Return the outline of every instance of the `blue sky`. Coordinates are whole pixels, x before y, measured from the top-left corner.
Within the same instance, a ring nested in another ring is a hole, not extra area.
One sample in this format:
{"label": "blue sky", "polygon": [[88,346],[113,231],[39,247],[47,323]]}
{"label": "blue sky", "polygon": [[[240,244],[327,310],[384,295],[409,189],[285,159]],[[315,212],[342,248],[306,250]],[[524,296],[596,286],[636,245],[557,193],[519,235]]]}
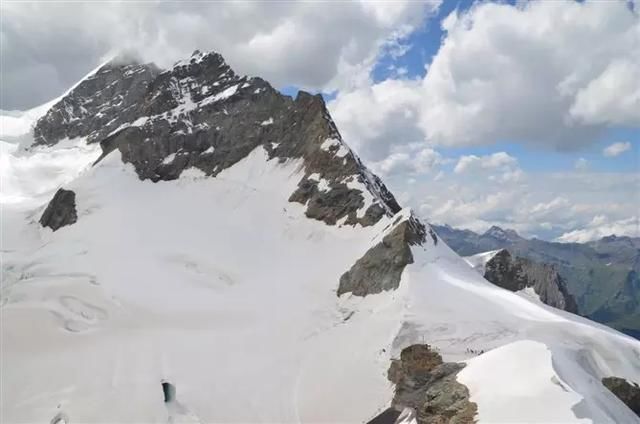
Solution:
{"label": "blue sky", "polygon": [[436,14],[429,16],[417,30],[410,34],[404,42],[409,48],[405,55],[395,58],[390,55],[384,55],[373,69],[372,76],[375,81],[380,81],[388,78],[393,71],[389,68],[392,66],[396,68],[402,67],[408,69],[407,77],[412,78],[424,76],[425,70],[425,66],[429,64],[434,56],[439,50],[444,33],[441,27],[440,22],[453,11],[457,10],[463,12],[471,7],[475,2],[472,0],[444,1],[440,6]]}
{"label": "blue sky", "polygon": [[[490,146],[451,148],[444,148],[439,150],[445,155],[451,157],[462,155],[486,155],[496,151],[503,151],[517,158],[523,170],[534,172],[551,172],[572,169],[575,165],[576,160],[583,158],[587,160],[592,171],[605,172],[617,172],[638,173],[640,169],[640,133],[638,129],[628,128],[612,128],[602,135],[601,140],[594,144],[586,146],[574,151],[558,151],[538,148],[515,142],[502,141]],[[615,157],[604,157],[602,151],[612,143],[630,141],[632,147],[626,152]]]}
{"label": "blue sky", "polygon": [[[487,155],[497,151],[503,151],[517,158],[522,169],[531,172],[557,172],[569,170],[575,167],[575,163],[582,158],[588,161],[588,170],[600,172],[616,172],[637,173],[640,169],[640,129],[632,127],[615,126],[605,129],[598,137],[596,143],[590,143],[568,150],[541,148],[533,144],[524,144],[517,140],[506,140],[496,139],[494,144],[488,146],[472,147],[440,148],[439,150],[444,156],[453,158],[465,155]],[[370,76],[375,84],[398,76],[398,70],[403,69],[402,78],[413,79],[424,78],[427,67],[438,52],[445,35],[440,22],[455,10],[462,14],[475,4],[475,0],[461,0],[459,1],[444,1],[435,14],[429,16],[408,36],[400,41],[406,47],[406,51],[400,56],[387,53],[380,56],[371,70]],[[617,142],[631,142],[631,149],[615,157],[604,157],[602,153],[606,147]],[[285,94],[295,96],[299,89],[295,86],[284,86],[279,89]],[[334,100],[338,91],[320,91],[327,102]],[[512,5],[516,3],[512,0],[500,2]]]}
{"label": "blue sky", "polygon": [[[504,151],[517,158],[524,171],[561,171],[573,168],[577,159],[583,158],[589,161],[590,170],[604,172],[640,172],[640,132],[639,128],[623,127],[613,127],[605,130],[596,143],[575,150],[565,151],[538,148],[507,140],[496,140],[496,144],[489,146],[439,149],[445,156],[452,157],[463,155],[486,155],[496,151]],[[439,23],[452,12],[456,10],[462,13],[474,5],[475,0],[461,0],[459,1],[445,1],[440,7],[437,14],[431,16],[415,31],[402,41],[408,48],[405,54],[399,57],[388,54],[381,57],[372,70],[371,77],[376,83],[394,76],[399,68],[406,69],[405,78],[422,78],[425,74],[425,69],[439,50],[445,33]],[[602,153],[603,149],[615,142],[632,142],[631,149],[625,153],[615,157],[603,157]],[[335,93],[323,94],[327,100],[335,99]],[[291,93],[297,91],[289,86],[287,91]],[[501,2],[514,5],[515,0]]]}

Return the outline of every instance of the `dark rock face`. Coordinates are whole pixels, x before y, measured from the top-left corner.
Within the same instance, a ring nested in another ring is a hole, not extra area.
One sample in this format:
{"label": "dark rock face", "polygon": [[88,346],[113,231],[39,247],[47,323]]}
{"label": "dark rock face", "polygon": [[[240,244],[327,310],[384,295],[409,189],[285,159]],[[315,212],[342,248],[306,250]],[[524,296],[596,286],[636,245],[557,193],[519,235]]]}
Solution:
{"label": "dark rock face", "polygon": [[577,314],[577,306],[575,300],[568,292],[564,281],[553,265],[537,263],[524,258],[512,257],[507,250],[503,249],[486,263],[484,277],[489,281],[501,287],[514,292],[528,287],[532,287],[543,303],[561,309]]}
{"label": "dark rock face", "polygon": [[39,222],[44,227],[48,227],[55,231],[64,226],[74,224],[77,220],[77,215],[75,203],[75,193],[70,190],[59,189],[55,194],[53,198],[49,203],[44,212]]}
{"label": "dark rock face", "polygon": [[406,408],[412,408],[416,413],[416,419],[418,423],[441,424],[460,424],[475,423],[474,417],[477,412],[477,405],[469,400],[469,392],[465,386],[456,381],[456,375],[463,368],[464,364],[442,362],[441,356],[432,350],[429,345],[417,344],[403,349],[399,359],[393,360],[388,372],[388,379],[395,384],[395,393],[390,409],[400,411]]}
{"label": "dark rock face", "polygon": [[[89,142],[100,141],[103,151],[102,158],[116,149],[120,151],[123,162],[132,164],[140,178],[155,181],[177,179],[185,168],[195,167],[211,177],[240,161],[261,145],[270,158],[282,162],[293,159],[301,160],[305,172],[289,201],[306,204],[306,216],[333,225],[344,219],[346,225],[372,225],[383,216],[395,214],[401,208],[381,181],[368,170],[343,142],[321,96],[300,92],[295,100],[281,94],[260,78],[250,78],[237,76],[219,54],[195,52],[189,61],[178,62],[171,70],[159,73],[150,65],[105,66],[92,78],[82,83],[36,124],[38,143],[52,144],[66,137],[86,137]],[[120,107],[101,109],[91,106],[101,102]],[[66,115],[67,104],[73,104],[73,115]],[[90,115],[100,113],[101,117],[97,120]]]}
{"label": "dark rock face", "polygon": [[640,418],[640,386],[635,383],[632,384],[624,379],[616,377],[607,377],[602,379],[602,384],[617,397],[635,413]]}
{"label": "dark rock face", "polygon": [[366,252],[350,269],[341,276],[337,294],[339,296],[350,291],[354,296],[364,296],[398,288],[402,273],[406,265],[413,263],[413,257],[410,246],[424,243],[426,235],[426,227],[416,219],[412,217],[395,226],[380,242]]}
{"label": "dark rock face", "polygon": [[52,145],[65,138],[87,137],[89,142],[100,141],[121,125],[135,120],[140,115],[142,106],[139,101],[147,91],[150,84],[160,71],[152,64],[138,64],[126,59],[118,59],[117,62],[107,64],[85,80],[54,106],[39,120],[34,130],[36,144]]}

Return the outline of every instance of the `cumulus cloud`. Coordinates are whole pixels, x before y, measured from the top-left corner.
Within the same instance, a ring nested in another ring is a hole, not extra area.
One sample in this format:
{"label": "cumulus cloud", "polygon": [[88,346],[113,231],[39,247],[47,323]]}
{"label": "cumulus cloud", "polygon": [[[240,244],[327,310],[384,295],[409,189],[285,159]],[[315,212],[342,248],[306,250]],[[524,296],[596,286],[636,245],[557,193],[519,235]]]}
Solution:
{"label": "cumulus cloud", "polygon": [[[640,84],[638,84],[638,75],[640,75],[640,52],[632,51],[629,58],[616,58],[596,77],[584,87],[576,92],[574,101],[569,111],[569,116],[583,122],[597,124],[640,125]],[[640,29],[636,28],[635,33],[636,39],[640,38]]]}
{"label": "cumulus cloud", "polygon": [[601,126],[619,124],[640,125],[640,88],[634,71],[640,63],[640,46],[637,41],[640,33],[640,22],[637,15],[623,2],[595,2],[554,1],[550,2],[529,2],[516,6],[505,4],[483,3],[463,14],[453,13],[442,23],[447,35],[424,80],[425,102],[422,123],[428,139],[439,140],[444,144],[483,144],[505,139],[542,143],[561,148],[569,148],[595,139]]}
{"label": "cumulus cloud", "polygon": [[115,2],[2,2],[0,15],[2,32],[3,85],[2,108],[24,108],[43,102],[57,95],[96,65],[102,56],[116,49],[125,49],[136,52],[144,59],[166,66],[181,58],[188,57],[194,49],[219,51],[240,73],[262,76],[278,86],[291,85],[312,89],[338,89],[367,82],[370,70],[379,54],[387,50],[398,52],[402,38],[423,22],[426,15],[436,10],[440,0],[426,2],[399,1],[389,2],[345,2],[338,4],[327,2]]}
{"label": "cumulus cloud", "polygon": [[631,149],[631,142],[617,142],[610,145],[603,149],[603,155],[606,157],[615,157]]}
{"label": "cumulus cloud", "polygon": [[[505,141],[529,143],[557,150],[577,149],[596,140],[606,128],[617,125],[640,126],[640,84],[636,83],[640,70],[640,20],[637,13],[623,1],[582,1],[546,1],[518,2],[514,4],[481,2],[463,12],[453,12],[441,23],[446,36],[421,81],[398,78],[368,87],[358,87],[356,92],[343,94],[335,100],[334,109],[341,111],[359,108],[367,100],[367,113],[356,126],[347,129],[354,138],[381,146],[381,139],[396,140],[388,135],[388,128],[404,112],[419,119],[407,121],[399,137],[421,137],[431,145],[454,146],[482,145]],[[394,91],[401,100],[390,105],[380,99],[380,92],[386,97],[393,97]],[[350,123],[339,113],[337,118],[342,127]]]}

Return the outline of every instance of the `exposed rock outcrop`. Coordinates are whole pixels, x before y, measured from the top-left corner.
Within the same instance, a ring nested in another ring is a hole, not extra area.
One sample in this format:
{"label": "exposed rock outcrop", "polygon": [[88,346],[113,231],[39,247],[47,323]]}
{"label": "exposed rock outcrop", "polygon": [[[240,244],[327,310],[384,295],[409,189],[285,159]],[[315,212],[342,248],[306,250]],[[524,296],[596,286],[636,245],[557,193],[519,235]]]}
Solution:
{"label": "exposed rock outcrop", "polygon": [[634,382],[633,384],[622,378],[616,377],[607,377],[602,379],[602,384],[617,397],[635,413],[640,418],[640,386]]}
{"label": "exposed rock outcrop", "polygon": [[381,181],[366,169],[359,159],[343,142],[321,96],[300,92],[295,99],[281,94],[262,79],[237,76],[219,54],[195,52],[189,60],[177,63],[171,70],[159,72],[151,65],[126,65],[108,64],[79,85],[36,124],[35,133],[38,144],[53,144],[67,137],[84,137],[90,142],[100,142],[103,150],[102,158],[116,149],[120,151],[123,162],[132,164],[140,178],[155,181],[177,179],[184,169],[195,167],[211,177],[239,161],[261,145],[270,157],[282,161],[293,159],[303,160],[304,174],[289,201],[306,204],[306,216],[333,225],[339,222],[349,225],[372,225],[385,215],[393,215],[401,208]]}
{"label": "exposed rock outcrop", "polygon": [[159,73],[159,69],[152,64],[138,64],[133,59],[120,57],[100,68],[95,74],[88,77],[55,105],[40,119],[34,129],[35,144],[52,145],[65,138],[87,137],[89,142],[96,142],[102,140],[110,133],[125,123],[132,122],[140,116],[143,105],[140,101],[148,90],[149,86]]}
{"label": "exposed rock outcrop", "polygon": [[42,215],[39,222],[44,227],[48,227],[55,231],[64,226],[71,225],[77,221],[77,215],[75,201],[75,194],[72,190],[67,190],[60,188],[55,194],[52,200],[50,201]]}
{"label": "exposed rock outcrop", "polygon": [[531,286],[542,302],[548,305],[577,314],[577,305],[574,299],[567,290],[565,282],[558,272],[555,266],[534,262],[528,259],[519,257],[513,257],[506,249],[502,249],[486,262],[484,276],[489,281],[501,287],[516,292]]}
{"label": "exposed rock outcrop", "polygon": [[394,414],[390,412],[394,410],[399,413],[406,408],[410,408],[416,412],[416,421],[420,424],[466,424],[475,422],[474,418],[477,412],[477,405],[469,400],[469,390],[455,379],[457,374],[465,364],[451,363],[445,363],[439,354],[431,349],[429,345],[417,344],[403,349],[399,359],[393,360],[388,372],[388,377],[395,385],[395,394],[391,404],[391,408],[381,414],[391,418]]}
{"label": "exposed rock outcrop", "polygon": [[364,296],[398,288],[402,273],[406,265],[413,263],[413,257],[410,246],[424,243],[427,232],[425,226],[413,216],[397,224],[383,237],[382,241],[371,248],[346,272],[341,276],[337,294],[339,296],[350,291],[355,296]]}

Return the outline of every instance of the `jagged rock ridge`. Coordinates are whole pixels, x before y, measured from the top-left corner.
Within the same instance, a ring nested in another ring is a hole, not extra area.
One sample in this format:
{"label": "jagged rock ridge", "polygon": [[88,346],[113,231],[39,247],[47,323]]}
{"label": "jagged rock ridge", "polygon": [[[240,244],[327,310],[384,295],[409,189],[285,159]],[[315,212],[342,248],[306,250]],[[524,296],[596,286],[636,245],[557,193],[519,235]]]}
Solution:
{"label": "jagged rock ridge", "polygon": [[566,284],[553,265],[538,263],[522,257],[513,257],[506,249],[502,249],[486,262],[484,276],[490,282],[511,291],[519,291],[531,286],[542,302],[551,306],[571,312],[577,313],[577,304],[566,288]]}
{"label": "jagged rock ridge", "polygon": [[160,72],[152,65],[110,63],[101,68],[96,74],[80,84],[37,122],[34,132],[37,144],[54,144],[65,138],[85,137],[88,142],[100,142],[104,156],[118,148],[124,162],[132,164],[140,178],[155,181],[177,179],[184,169],[195,167],[211,177],[234,164],[261,145],[271,157],[283,161],[290,159],[303,159],[304,175],[289,200],[307,205],[306,216],[329,224],[372,225],[385,215],[393,215],[401,208],[378,177],[369,172],[359,159],[344,143],[328,112],[321,96],[300,92],[295,100],[281,94],[262,79],[237,76],[219,54],[195,52],[190,60],[179,62],[170,70]]}
{"label": "jagged rock ridge", "polygon": [[339,296],[350,291],[354,296],[364,296],[398,288],[402,272],[406,265],[413,263],[413,256],[411,252],[411,246],[423,244],[426,238],[426,228],[416,217],[411,216],[404,220],[400,221],[401,217],[394,223],[394,227],[383,237],[382,241],[371,248],[346,272],[341,276],[337,294]]}

